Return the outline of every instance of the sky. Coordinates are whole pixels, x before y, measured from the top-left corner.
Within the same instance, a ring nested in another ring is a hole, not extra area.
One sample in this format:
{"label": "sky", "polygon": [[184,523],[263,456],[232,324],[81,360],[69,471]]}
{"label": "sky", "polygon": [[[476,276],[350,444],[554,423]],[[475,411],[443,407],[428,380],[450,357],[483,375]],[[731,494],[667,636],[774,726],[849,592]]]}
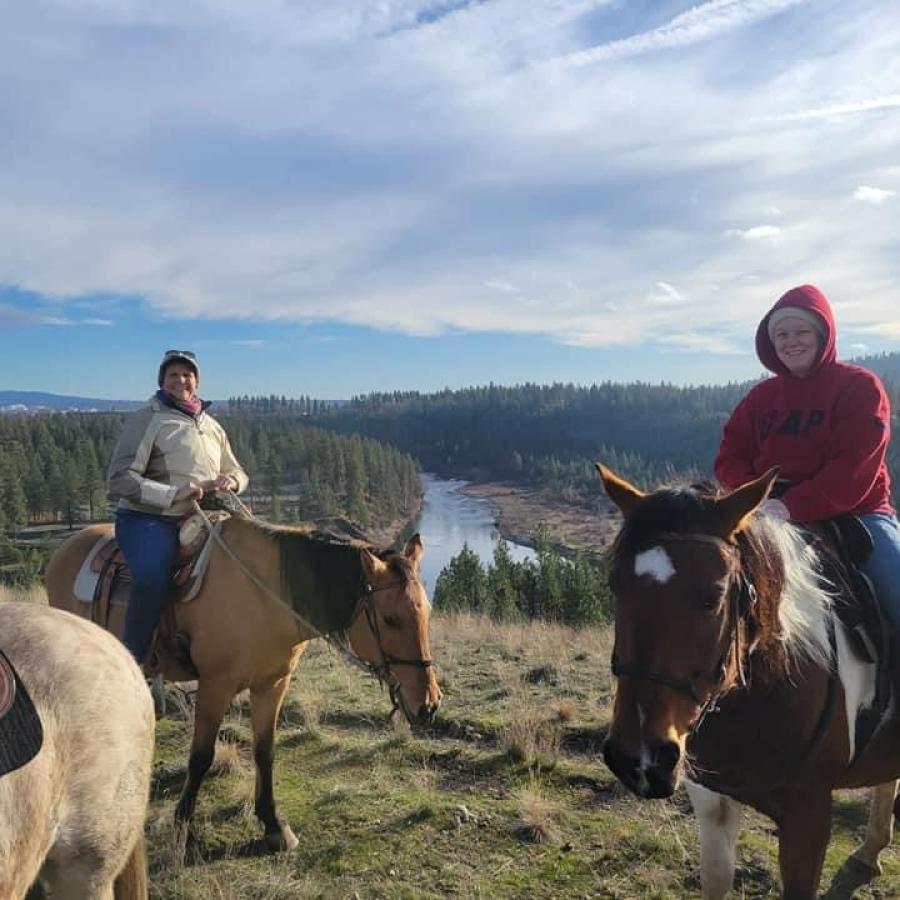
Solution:
{"label": "sky", "polygon": [[841,356],[900,350],[900,17],[892,0],[329,0],[32,0],[5,4],[0,39],[0,387],[129,400],[150,395],[163,350],[193,348],[201,362],[201,393],[209,397],[272,393],[338,399],[374,390],[431,390],[485,383],[631,381],[707,383],[752,378],[762,371],[751,345],[756,323],[782,292],[799,283],[814,282],[833,300],[839,324]]}

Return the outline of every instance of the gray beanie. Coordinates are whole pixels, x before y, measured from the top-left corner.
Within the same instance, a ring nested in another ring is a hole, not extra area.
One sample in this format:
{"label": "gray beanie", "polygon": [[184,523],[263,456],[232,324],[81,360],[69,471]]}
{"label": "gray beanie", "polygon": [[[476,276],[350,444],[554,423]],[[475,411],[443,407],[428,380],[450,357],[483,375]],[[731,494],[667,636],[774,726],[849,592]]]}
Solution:
{"label": "gray beanie", "polygon": [[820,338],[825,339],[827,335],[827,329],[826,325],[820,316],[809,310],[800,307],[782,306],[773,311],[769,317],[766,325],[769,338],[774,340],[774,332],[779,322],[792,317],[804,320],[816,330]]}
{"label": "gray beanie", "polygon": [[199,383],[200,375],[199,365],[196,356],[192,351],[182,350],[167,350],[164,354],[158,370],[158,386],[162,387],[165,371],[167,367],[173,363],[182,362],[193,370]]}

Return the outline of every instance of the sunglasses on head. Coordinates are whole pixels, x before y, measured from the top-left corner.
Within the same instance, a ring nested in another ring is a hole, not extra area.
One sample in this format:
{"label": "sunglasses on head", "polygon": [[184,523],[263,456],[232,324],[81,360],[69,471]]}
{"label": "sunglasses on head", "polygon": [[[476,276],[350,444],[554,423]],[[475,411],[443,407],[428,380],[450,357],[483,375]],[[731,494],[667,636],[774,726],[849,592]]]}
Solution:
{"label": "sunglasses on head", "polygon": [[194,360],[196,359],[194,352],[186,350],[166,350],[164,356],[165,358],[174,357],[182,357]]}

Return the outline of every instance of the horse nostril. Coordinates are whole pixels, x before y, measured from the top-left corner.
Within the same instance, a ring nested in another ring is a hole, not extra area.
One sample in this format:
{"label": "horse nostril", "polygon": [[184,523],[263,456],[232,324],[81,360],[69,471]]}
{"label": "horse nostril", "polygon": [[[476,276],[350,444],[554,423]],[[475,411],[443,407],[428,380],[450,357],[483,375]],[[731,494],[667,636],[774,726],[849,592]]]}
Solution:
{"label": "horse nostril", "polygon": [[420,709],[418,717],[420,723],[429,724],[434,720],[437,710],[437,704],[429,703],[425,703]]}
{"label": "horse nostril", "polygon": [[657,768],[663,771],[670,772],[674,771],[680,760],[681,751],[679,745],[673,741],[665,741],[658,746],[655,756],[655,761]]}

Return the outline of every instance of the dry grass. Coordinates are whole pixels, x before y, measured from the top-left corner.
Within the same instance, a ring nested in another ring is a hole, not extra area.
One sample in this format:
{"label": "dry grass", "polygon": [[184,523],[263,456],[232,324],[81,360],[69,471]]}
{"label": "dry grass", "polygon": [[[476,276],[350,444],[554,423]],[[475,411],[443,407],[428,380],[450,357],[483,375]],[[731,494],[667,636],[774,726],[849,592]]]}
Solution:
{"label": "dry grass", "polygon": [[47,604],[47,595],[43,585],[34,585],[27,588],[14,588],[0,584],[0,602],[26,602]]}
{"label": "dry grass", "polygon": [[507,723],[499,730],[498,743],[502,750],[513,760],[543,767],[555,765],[559,758],[561,747],[561,724],[547,705],[537,698],[519,682],[506,680],[505,685],[509,699]]}
{"label": "dry grass", "polygon": [[523,788],[517,791],[515,796],[519,821],[519,833],[526,839],[534,843],[555,845],[561,843],[559,820],[561,811],[559,803],[546,797],[536,784],[531,787]]}
{"label": "dry grass", "polygon": [[[348,666],[321,642],[311,644],[289,693],[277,737],[275,784],[280,811],[301,840],[293,855],[267,856],[253,810],[254,772],[247,696],[233,702],[221,731],[215,766],[199,794],[196,821],[200,853],[194,865],[179,867],[173,851],[173,816],[188,758],[193,685],[168,686],[174,712],[158,723],[154,791],[147,822],[152,897],[184,900],[280,898],[405,898],[435,900],[446,896],[508,898],[606,897],[622,900],[678,900],[699,895],[697,830],[683,794],[668,803],[640,803],[622,789],[599,760],[600,732],[609,718],[613,686],[609,670],[611,635],[607,629],[574,630],[536,623],[499,626],[478,616],[434,616],[433,653],[445,698],[435,728],[411,731],[388,720],[389,701],[375,680]],[[735,896],[757,900],[777,894],[777,848],[772,824],[749,812],[738,847],[739,867]],[[865,821],[865,797],[838,792],[833,838],[822,889],[855,844]],[[886,873],[870,887],[856,891],[857,900],[882,900],[900,883],[900,855],[895,848],[882,857]],[[0,589],[0,598],[41,602],[42,592],[21,594]]]}

